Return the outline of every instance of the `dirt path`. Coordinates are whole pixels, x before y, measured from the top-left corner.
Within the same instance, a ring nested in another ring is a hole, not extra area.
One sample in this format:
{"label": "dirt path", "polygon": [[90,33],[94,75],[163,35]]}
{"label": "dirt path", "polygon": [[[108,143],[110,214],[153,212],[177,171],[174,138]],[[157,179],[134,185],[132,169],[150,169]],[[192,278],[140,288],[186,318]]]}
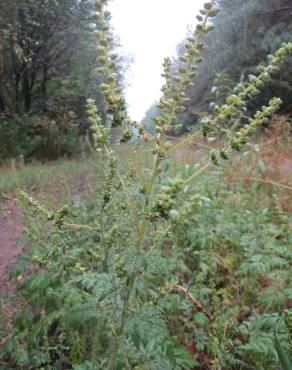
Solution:
{"label": "dirt path", "polygon": [[9,278],[9,273],[10,269],[17,259],[23,252],[23,247],[18,243],[21,238],[23,234],[24,225],[24,221],[22,216],[17,206],[16,199],[9,199],[4,201],[3,211],[0,215],[0,294],[7,294],[13,292],[15,289],[15,284]]}
{"label": "dirt path", "polygon": [[[19,208],[18,201],[16,197],[11,196],[11,198],[0,199],[0,295],[7,295],[15,292],[16,288],[16,281],[10,280],[10,272],[11,268],[24,251],[25,247],[21,241],[24,233],[25,221],[23,216]],[[61,184],[54,184],[52,185],[44,184],[44,186],[33,192],[32,196],[42,202],[46,196],[52,197],[53,202],[57,208],[61,197]],[[80,175],[70,183],[70,188],[72,188],[72,195],[81,195],[86,198],[88,195],[87,181],[92,181],[89,176]]]}

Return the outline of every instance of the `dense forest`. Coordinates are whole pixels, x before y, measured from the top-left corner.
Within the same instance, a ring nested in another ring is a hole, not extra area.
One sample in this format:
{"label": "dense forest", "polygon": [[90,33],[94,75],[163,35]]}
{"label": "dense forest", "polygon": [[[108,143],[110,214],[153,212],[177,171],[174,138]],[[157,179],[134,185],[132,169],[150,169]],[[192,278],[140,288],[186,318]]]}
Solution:
{"label": "dense forest", "polygon": [[[81,139],[86,133],[88,126],[85,115],[86,99],[93,97],[102,111],[104,105],[100,92],[101,80],[96,71],[100,54],[97,49],[95,34],[98,30],[93,18],[93,1],[85,0],[80,1],[72,0],[55,1],[31,0],[13,0],[8,2],[1,0],[0,9],[0,110],[1,117],[0,126],[0,160],[21,155],[27,158],[35,157],[53,159],[65,154],[69,155],[78,154],[87,141]],[[120,64],[116,73],[121,77],[122,68]]]}
{"label": "dense forest", "polygon": [[[292,370],[292,138],[291,134],[292,84],[292,6],[288,0],[205,0],[194,19],[194,25],[177,47],[177,57],[164,56],[160,101],[148,109],[143,122],[136,122],[128,114],[123,75],[127,65],[127,59],[117,53],[118,37],[113,32],[109,0],[0,0],[0,361],[0,370]],[[133,15],[129,14],[124,21],[128,23]],[[161,17],[167,16],[167,7]]]}

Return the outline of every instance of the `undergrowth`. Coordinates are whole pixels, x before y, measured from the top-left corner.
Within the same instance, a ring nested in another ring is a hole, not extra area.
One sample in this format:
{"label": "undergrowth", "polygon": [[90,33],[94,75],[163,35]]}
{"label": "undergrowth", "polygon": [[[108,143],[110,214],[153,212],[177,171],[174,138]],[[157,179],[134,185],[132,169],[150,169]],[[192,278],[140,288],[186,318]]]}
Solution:
{"label": "undergrowth", "polygon": [[[259,76],[249,76],[248,82],[240,84],[224,104],[216,107],[214,116],[205,117],[201,128],[174,146],[167,138],[178,123],[178,116],[188,102],[184,92],[196,75],[203,48],[202,36],[212,31],[212,18],[218,13],[213,1],[206,3],[200,13],[196,30],[186,43],[186,51],[177,70],[168,57],[164,63],[165,84],[159,106],[162,114],[156,119],[156,133],[152,136],[141,126],[127,117],[125,102],[114,71],[117,56],[111,52],[112,37],[109,32],[109,12],[104,8],[106,1],[96,1],[96,21],[100,30],[96,35],[100,56],[98,72],[105,78],[102,88],[107,106],[106,121],[99,117],[94,101],[88,100],[88,115],[92,130],[92,140],[97,151],[98,177],[95,195],[90,200],[61,207],[55,211],[44,206],[25,192],[20,193],[27,216],[29,238],[37,247],[32,258],[31,275],[20,284],[25,303],[14,321],[13,329],[4,342],[1,360],[4,369],[73,369],[77,370],[168,369],[260,369],[271,370],[280,369],[280,362],[291,354],[291,310],[292,290],[290,274],[292,261],[290,219],[279,203],[277,193],[266,208],[255,204],[256,194],[245,192],[238,183],[230,184],[223,164],[242,150],[251,134],[270,119],[280,106],[280,100],[275,98],[253,116],[247,116],[246,103],[250,97],[260,93],[260,89],[292,51],[292,44],[284,44],[268,61],[267,66],[259,66]],[[172,160],[171,153],[200,134],[215,136],[221,123],[240,121],[238,132],[231,133],[222,147],[211,152],[210,159],[180,167]],[[118,143],[111,139],[112,127],[121,127]],[[122,155],[119,146],[128,148],[126,157]],[[127,144],[135,132],[135,144]]]}
{"label": "undergrowth", "polygon": [[86,157],[78,159],[70,160],[66,159],[53,162],[41,163],[37,161],[29,164],[24,164],[21,159],[16,160],[12,160],[4,166],[4,165],[0,167],[1,174],[0,181],[0,202],[10,195],[23,190],[31,193],[44,194],[47,198],[48,194],[48,189],[53,197],[56,197],[56,187],[63,191],[70,190],[67,188],[72,188],[77,192],[80,190],[73,188],[78,185],[78,179],[88,185],[95,182],[93,180],[97,178],[97,166],[95,157],[92,155],[87,155]]}

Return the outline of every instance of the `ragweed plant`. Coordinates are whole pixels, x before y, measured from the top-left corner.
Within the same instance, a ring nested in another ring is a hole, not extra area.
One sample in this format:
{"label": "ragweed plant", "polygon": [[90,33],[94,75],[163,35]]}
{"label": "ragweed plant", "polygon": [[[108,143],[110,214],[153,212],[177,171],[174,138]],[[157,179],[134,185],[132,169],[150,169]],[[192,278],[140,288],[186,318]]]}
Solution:
{"label": "ragweed plant", "polygon": [[[87,107],[93,146],[97,151],[99,167],[96,197],[91,203],[49,211],[25,193],[21,194],[28,211],[38,215],[42,221],[36,224],[33,217],[28,219],[30,234],[39,246],[33,259],[33,273],[23,284],[27,305],[16,320],[12,338],[5,343],[9,369],[107,369],[111,370],[134,369],[164,370],[183,369],[229,369],[265,366],[271,370],[277,358],[258,356],[252,345],[248,346],[252,321],[244,318],[256,317],[257,312],[248,312],[246,317],[240,303],[252,299],[255,287],[249,287],[249,269],[253,261],[248,261],[247,245],[242,242],[244,253],[230,243],[226,250],[229,255],[223,255],[224,232],[218,230],[221,246],[215,249],[215,215],[219,218],[220,212],[216,207],[203,219],[203,209],[208,209],[216,200],[210,189],[206,202],[206,194],[200,192],[199,183],[195,181],[202,173],[232,156],[234,150],[240,151],[251,134],[277,111],[281,102],[275,98],[259,111],[218,151],[212,153],[209,161],[186,172],[175,173],[171,163],[171,154],[181,143],[174,146],[167,137],[178,122],[178,116],[187,102],[186,91],[195,76],[205,48],[201,38],[212,30],[212,19],[218,12],[214,1],[206,2],[198,17],[198,25],[186,44],[186,53],[181,57],[178,69],[174,68],[170,59],[165,59],[163,76],[165,80],[159,105],[162,114],[156,119],[156,135],[146,134],[141,126],[128,118],[123,95],[115,74],[117,55],[112,52],[113,48],[109,25],[110,15],[106,8],[107,0],[98,0],[95,5],[96,35],[100,55],[98,71],[105,78],[102,87],[106,104],[106,117],[100,116],[93,100],[88,100]],[[240,87],[238,96],[230,96],[210,120],[207,130],[213,130],[222,119],[232,118],[245,104],[250,95],[255,94],[272,72],[292,51],[292,44],[285,44],[270,61],[271,67],[262,67],[260,76],[249,78],[248,84]],[[274,272],[289,254],[285,248],[279,249],[279,258],[263,268],[264,272]],[[114,127],[121,127],[121,135],[117,143],[110,139]],[[235,273],[238,250],[246,263]],[[206,131],[204,126],[181,142],[185,142]],[[136,129],[138,138],[135,144],[125,146]],[[197,230],[194,244],[189,243],[188,237],[191,229]],[[261,311],[269,313],[263,298]],[[214,224],[208,228],[209,221],[214,219]],[[204,244],[204,248],[198,248],[196,243]],[[205,237],[199,237],[205,227]],[[231,303],[237,299],[239,303],[235,306]],[[126,148],[126,159],[121,155]]]}

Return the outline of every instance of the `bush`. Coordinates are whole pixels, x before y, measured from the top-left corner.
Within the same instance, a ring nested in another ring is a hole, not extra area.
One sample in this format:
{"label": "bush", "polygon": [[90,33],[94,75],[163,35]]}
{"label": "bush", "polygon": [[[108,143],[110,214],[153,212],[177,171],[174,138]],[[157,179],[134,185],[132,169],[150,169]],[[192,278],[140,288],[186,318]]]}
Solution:
{"label": "bush", "polygon": [[2,163],[6,160],[11,158],[15,158],[19,156],[27,156],[28,153],[34,145],[32,141],[27,134],[23,127],[25,127],[30,120],[26,117],[21,118],[16,116],[14,119],[9,119],[2,117],[0,124],[0,156]]}
{"label": "bush", "polygon": [[82,152],[89,150],[89,143],[85,134],[81,135],[79,128],[69,122],[63,127],[57,122],[46,117],[42,117],[30,115],[19,115],[12,118],[7,118],[3,117],[0,123],[0,160],[2,163],[12,158],[22,157],[26,160],[30,160],[34,158],[42,160],[53,160],[64,156],[71,157],[76,156]]}

